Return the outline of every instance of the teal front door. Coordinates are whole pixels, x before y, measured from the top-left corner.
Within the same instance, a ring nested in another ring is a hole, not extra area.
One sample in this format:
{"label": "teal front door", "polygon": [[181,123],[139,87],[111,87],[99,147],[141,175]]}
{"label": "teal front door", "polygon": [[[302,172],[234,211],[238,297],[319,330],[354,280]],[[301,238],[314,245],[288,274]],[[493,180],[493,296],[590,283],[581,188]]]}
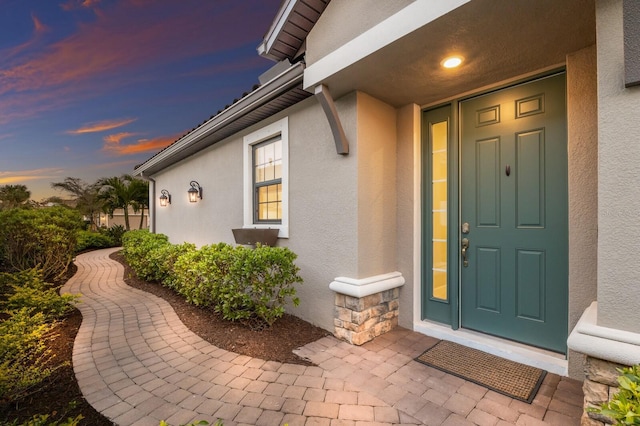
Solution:
{"label": "teal front door", "polygon": [[559,74],[460,102],[461,177],[460,190],[461,256],[460,318],[462,327],[562,353],[566,353],[568,294],[568,257],[567,144],[565,86],[565,74]]}

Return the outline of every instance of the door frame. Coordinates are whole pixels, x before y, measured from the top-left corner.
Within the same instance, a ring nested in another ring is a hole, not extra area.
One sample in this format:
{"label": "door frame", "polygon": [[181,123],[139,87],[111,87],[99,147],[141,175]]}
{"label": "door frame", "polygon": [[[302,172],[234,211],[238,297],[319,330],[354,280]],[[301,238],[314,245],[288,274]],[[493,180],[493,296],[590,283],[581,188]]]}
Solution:
{"label": "door frame", "polygon": [[[420,322],[429,323],[430,335],[441,338],[452,332],[467,333],[491,340],[503,341],[506,346],[513,345],[550,355],[554,365],[546,369],[550,371],[565,372],[567,367],[566,360],[568,355],[563,355],[517,342],[470,330],[460,328],[461,317],[460,300],[461,276],[460,251],[459,243],[461,238],[460,177],[461,148],[460,143],[460,103],[466,100],[562,73],[568,74],[565,65],[544,70],[452,98],[446,102],[429,105],[420,109],[420,135],[418,144],[419,168],[416,175],[419,176],[420,197],[414,212],[417,212],[416,222],[419,226],[419,252],[414,257],[415,264],[419,265],[415,274],[418,292],[417,313],[414,317]],[[425,119],[427,112],[450,106],[450,118],[448,168],[448,179],[450,183],[448,189],[448,228],[447,232],[448,246],[448,283],[450,299],[450,322],[446,323],[429,318],[427,313],[426,274],[432,270],[425,260],[430,251],[426,246],[430,243],[426,237],[425,228],[431,223],[425,218],[423,206],[429,193],[425,187],[425,175],[428,170],[426,159],[430,157],[428,151],[424,149],[428,144]],[[568,293],[567,304],[569,304],[570,294]],[[567,281],[567,292],[570,287]],[[568,210],[567,222],[570,215]]]}

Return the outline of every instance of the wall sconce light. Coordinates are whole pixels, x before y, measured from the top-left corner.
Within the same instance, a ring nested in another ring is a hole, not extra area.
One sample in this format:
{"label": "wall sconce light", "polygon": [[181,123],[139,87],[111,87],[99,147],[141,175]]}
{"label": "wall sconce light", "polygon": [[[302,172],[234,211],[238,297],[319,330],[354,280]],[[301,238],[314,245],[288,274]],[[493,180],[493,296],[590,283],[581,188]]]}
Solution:
{"label": "wall sconce light", "polygon": [[190,183],[190,187],[188,190],[189,201],[193,203],[197,202],[197,198],[202,199],[202,188],[199,184],[199,183],[195,181],[191,181]]}
{"label": "wall sconce light", "polygon": [[161,207],[165,207],[169,204],[171,204],[171,196],[169,192],[165,189],[161,190],[161,196],[159,197],[160,205]]}

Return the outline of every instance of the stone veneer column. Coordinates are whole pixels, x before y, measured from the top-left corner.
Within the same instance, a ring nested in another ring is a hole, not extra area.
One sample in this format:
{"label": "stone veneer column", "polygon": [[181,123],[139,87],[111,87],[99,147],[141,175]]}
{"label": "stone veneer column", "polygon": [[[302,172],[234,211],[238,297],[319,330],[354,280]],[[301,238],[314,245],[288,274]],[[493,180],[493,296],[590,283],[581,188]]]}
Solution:
{"label": "stone veneer column", "polygon": [[398,300],[400,290],[396,288],[359,298],[337,293],[335,297],[335,317],[334,321],[336,337],[355,345],[361,345],[384,333],[388,332],[397,326],[398,322],[399,305]]}
{"label": "stone veneer column", "polygon": [[336,278],[330,285],[330,289],[336,292],[335,301],[335,336],[352,344],[361,345],[384,333],[388,332],[397,326],[399,310],[399,287],[404,285],[404,279],[399,271],[362,279],[355,279],[343,277]]}

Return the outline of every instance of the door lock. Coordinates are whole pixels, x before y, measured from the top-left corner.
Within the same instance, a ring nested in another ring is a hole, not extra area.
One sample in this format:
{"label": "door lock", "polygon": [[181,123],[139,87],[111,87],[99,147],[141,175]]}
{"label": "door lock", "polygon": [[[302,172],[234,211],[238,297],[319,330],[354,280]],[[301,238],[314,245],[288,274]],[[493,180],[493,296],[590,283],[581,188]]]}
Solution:
{"label": "door lock", "polygon": [[470,226],[468,222],[464,222],[461,226],[461,230],[462,234],[468,234],[470,231]]}
{"label": "door lock", "polygon": [[468,259],[469,239],[464,237],[461,241],[461,252],[463,261],[463,265],[464,267],[468,267],[469,263]]}

